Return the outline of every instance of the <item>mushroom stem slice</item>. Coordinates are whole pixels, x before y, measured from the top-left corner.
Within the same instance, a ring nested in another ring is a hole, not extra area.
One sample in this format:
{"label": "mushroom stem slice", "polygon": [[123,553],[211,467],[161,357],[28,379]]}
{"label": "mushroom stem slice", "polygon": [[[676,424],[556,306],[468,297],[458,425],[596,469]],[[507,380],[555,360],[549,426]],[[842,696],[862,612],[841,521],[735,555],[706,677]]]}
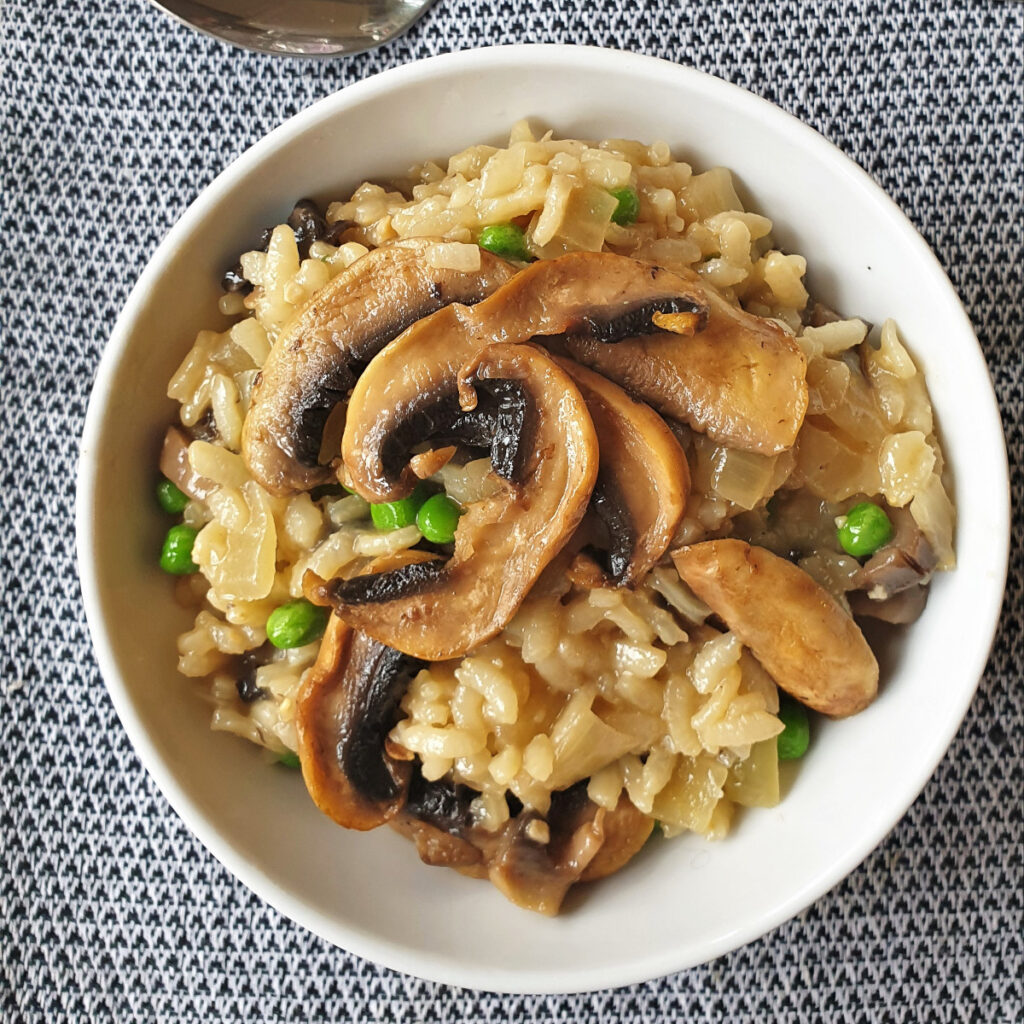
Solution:
{"label": "mushroom stem slice", "polygon": [[331,479],[331,467],[320,464],[321,444],[331,412],[345,400],[363,368],[385,345],[418,320],[453,302],[474,304],[511,279],[516,268],[481,249],[479,271],[468,272],[433,268],[425,255],[438,239],[415,238],[391,241],[371,251],[317,292],[283,328],[264,364],[255,385],[243,432],[243,454],[253,476],[272,494],[285,495],[310,488]]}
{"label": "mushroom stem slice", "polygon": [[[349,625],[417,658],[432,661],[458,657],[497,634],[510,620],[541,573],[573,533],[585,513],[598,471],[598,442],[583,397],[566,372],[544,351],[532,345],[495,344],[485,349],[463,375],[464,383],[479,395],[491,392],[518,398],[493,419],[492,460],[507,471],[499,474],[499,490],[492,496],[469,505],[456,530],[453,556],[446,562],[427,562],[405,566],[393,572],[332,581],[307,588],[307,596],[316,603],[330,604]],[[451,420],[434,424],[435,435],[451,432]]]}
{"label": "mushroom stem slice", "polygon": [[681,578],[745,644],[782,689],[813,709],[834,717],[850,716],[868,706],[877,694],[879,666],[859,627],[834,598],[801,569],[769,551],[735,539],[705,541],[676,551],[671,555]]}
{"label": "mushroom stem slice", "polygon": [[343,827],[368,831],[386,822],[397,814],[405,802],[411,768],[410,762],[394,758],[387,753],[386,738],[397,717],[398,706],[411,678],[423,664],[350,628],[332,614],[316,663],[301,687],[297,703],[298,752],[307,789],[318,808]]}
{"label": "mushroom stem slice", "polygon": [[793,446],[807,408],[806,360],[795,340],[772,321],[743,312],[705,285],[709,311],[706,328],[685,337],[685,333],[631,338],[610,346],[584,334],[568,339],[569,354],[652,405],[659,412],[684,422],[722,444],[771,456]]}
{"label": "mushroom stem slice", "polygon": [[587,405],[596,430],[600,451],[599,474],[589,508],[604,525],[607,555],[606,570],[614,584],[633,586],[657,564],[667,549],[683,515],[690,486],[689,470],[683,449],[662,418],[647,405],[637,401],[611,381],[573,361],[559,359],[559,365],[573,378]]}
{"label": "mushroom stem slice", "polygon": [[600,808],[588,799],[585,782],[552,794],[552,804],[546,817],[549,833],[548,842],[539,843],[530,838],[531,826],[537,817],[526,811],[507,824],[493,850],[487,852],[488,877],[508,899],[519,906],[550,916],[557,914],[568,891],[576,882],[598,880],[618,871],[643,847],[653,828],[653,819],[637,810],[624,794],[613,811]]}
{"label": "mushroom stem slice", "polygon": [[[365,499],[376,502],[393,501],[410,494],[419,479],[409,464],[413,448],[426,437],[439,437],[438,424],[450,421],[459,404],[458,373],[489,345],[577,335],[613,342],[622,337],[663,333],[651,319],[657,312],[690,313],[703,321],[707,307],[702,285],[655,266],[615,254],[587,252],[534,263],[473,308],[455,304],[417,322],[382,351],[363,372],[352,393],[342,447],[344,462],[352,485]],[[463,389],[464,411],[471,411],[474,397]]]}

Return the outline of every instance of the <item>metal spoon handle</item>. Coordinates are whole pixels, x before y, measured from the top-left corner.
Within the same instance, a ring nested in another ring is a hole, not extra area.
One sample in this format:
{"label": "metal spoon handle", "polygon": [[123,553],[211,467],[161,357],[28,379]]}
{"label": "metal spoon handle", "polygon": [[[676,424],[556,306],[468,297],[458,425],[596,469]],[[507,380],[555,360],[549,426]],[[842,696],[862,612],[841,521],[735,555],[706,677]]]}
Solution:
{"label": "metal spoon handle", "polygon": [[426,12],[435,0],[284,0],[150,0],[156,6],[190,27],[247,49],[292,56],[334,56],[358,53],[385,43],[403,33]]}

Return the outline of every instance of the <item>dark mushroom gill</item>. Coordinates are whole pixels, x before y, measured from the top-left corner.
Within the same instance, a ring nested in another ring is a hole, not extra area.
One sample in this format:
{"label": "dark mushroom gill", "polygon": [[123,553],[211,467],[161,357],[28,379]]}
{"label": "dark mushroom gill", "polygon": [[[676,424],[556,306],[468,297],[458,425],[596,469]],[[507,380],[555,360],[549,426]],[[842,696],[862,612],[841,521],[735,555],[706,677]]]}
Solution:
{"label": "dark mushroom gill", "polygon": [[[429,420],[435,409],[453,401],[460,372],[490,345],[556,338],[596,329],[613,341],[616,324],[632,333],[645,323],[651,333],[663,333],[651,318],[665,307],[685,308],[699,319],[706,307],[701,286],[651,264],[608,253],[574,253],[557,259],[534,263],[473,308],[454,304],[418,322],[379,354],[366,369],[352,392],[342,446],[345,465],[354,488],[370,501],[394,501],[410,493],[419,479],[407,464],[412,452],[405,450],[416,433],[410,425]],[[463,411],[473,410],[479,394],[462,387],[459,399]]]}
{"label": "dark mushroom gill", "polygon": [[587,779],[565,790],[552,792],[550,808],[544,816],[518,806],[501,830],[491,834],[473,826],[469,805],[476,792],[445,780],[425,782],[414,765],[407,804],[390,824],[415,842],[420,858],[430,865],[453,867],[473,876],[489,878],[509,900],[519,906],[548,915],[557,914],[570,888],[578,882],[598,880],[622,868],[646,844],[655,821],[635,808],[625,795],[611,811],[599,807],[587,797]]}
{"label": "dark mushroom gill", "polygon": [[365,831],[391,819],[405,803],[410,773],[409,762],[395,759],[387,751],[386,739],[398,716],[398,705],[411,679],[424,664],[347,627],[337,616],[332,616],[316,663],[299,693],[297,719],[300,759],[307,788],[318,807],[340,825]]}
{"label": "dark mushroom gill", "polygon": [[432,268],[425,255],[436,239],[418,238],[388,242],[365,255],[319,291],[282,330],[264,364],[255,387],[243,434],[243,455],[254,477],[272,494],[289,494],[323,483],[332,477],[330,468],[319,463],[325,426],[334,408],[346,400],[359,375],[374,356],[412,324],[451,303],[474,304],[514,276],[515,268],[482,249],[480,271],[464,272]]}
{"label": "dark mushroom gill", "polygon": [[668,548],[683,515],[690,486],[689,470],[683,449],[662,418],[647,405],[630,397],[618,385],[570,360],[558,360],[582,392],[597,433],[600,456],[598,477],[589,509],[603,527],[603,558],[609,579],[617,585],[634,585],[655,566]]}
{"label": "dark mushroom gill", "polygon": [[[720,443],[770,456],[793,446],[807,407],[806,360],[796,341],[772,321],[742,311],[705,284],[704,288],[709,310],[706,327],[691,335],[660,334],[624,339],[613,345],[597,335],[576,334],[568,340],[568,350],[575,359],[614,381],[661,413],[679,420]],[[697,276],[681,268],[678,273],[686,281]]]}
{"label": "dark mushroom gill", "polygon": [[[347,623],[388,645],[425,660],[441,660],[460,656],[502,630],[548,563],[568,540],[584,515],[598,471],[598,446],[592,422],[575,383],[546,352],[534,346],[495,344],[487,347],[465,371],[464,390],[499,396],[498,412],[487,416],[488,403],[482,399],[471,404],[497,430],[491,452],[497,448],[499,461],[507,455],[512,480],[498,478],[502,484],[495,495],[469,505],[458,525],[451,559],[402,567],[389,573],[325,581],[308,572],[303,588],[312,602],[331,605]],[[447,441],[458,413],[452,423],[436,422],[436,435]],[[502,402],[511,395],[517,396],[513,411],[501,412]],[[513,438],[504,438],[504,428],[519,430]]]}
{"label": "dark mushroom gill", "polygon": [[434,396],[432,401],[423,402],[388,435],[381,446],[381,460],[387,471],[399,476],[409,461],[413,446],[429,441],[433,449],[451,445],[468,450],[474,457],[489,456],[495,472],[506,481],[521,482],[531,441],[530,398],[519,381],[500,379],[480,379],[475,382],[476,406],[469,410],[463,409],[455,386]]}

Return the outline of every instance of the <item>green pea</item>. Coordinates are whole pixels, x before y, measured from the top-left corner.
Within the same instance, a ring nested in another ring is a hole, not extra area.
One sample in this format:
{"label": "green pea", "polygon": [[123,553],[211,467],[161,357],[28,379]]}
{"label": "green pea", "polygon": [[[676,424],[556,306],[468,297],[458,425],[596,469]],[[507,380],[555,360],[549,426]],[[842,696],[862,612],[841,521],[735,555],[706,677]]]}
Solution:
{"label": "green pea", "polygon": [[398,529],[411,525],[416,522],[418,511],[428,496],[422,483],[407,497],[394,502],[387,503],[371,504],[370,509],[371,518],[377,530],[386,531]]}
{"label": "green pea", "polygon": [[859,558],[872,555],[889,541],[893,534],[893,526],[888,516],[882,508],[872,502],[863,502],[851,508],[837,530],[837,538],[840,545],[846,553]]}
{"label": "green pea", "polygon": [[186,507],[189,501],[188,496],[179,489],[174,483],[167,479],[163,479],[158,484],[156,490],[157,501],[164,512],[171,514],[180,514]]}
{"label": "green pea", "polygon": [[198,531],[189,525],[178,524],[170,528],[165,537],[159,561],[160,567],[166,572],[176,575],[187,575],[195,572],[199,569],[192,558],[193,547]]}
{"label": "green pea", "polygon": [[314,605],[303,597],[280,606],[273,611],[268,618],[266,626],[267,638],[272,645],[280,649],[290,649],[304,646],[319,638],[325,630],[329,614],[328,610]]}
{"label": "green pea", "polygon": [[612,220],[616,225],[625,226],[633,223],[638,219],[640,207],[638,194],[634,189],[627,187],[611,190],[610,194],[619,202],[612,216]]}
{"label": "green pea", "polygon": [[782,695],[778,715],[784,726],[784,730],[777,738],[778,758],[783,761],[800,759],[806,752],[810,743],[809,720],[807,712],[803,705]]}
{"label": "green pea", "polygon": [[427,540],[434,543],[448,543],[453,540],[460,516],[463,514],[463,509],[452,499],[443,493],[435,495],[424,502],[416,517],[416,522],[420,531]]}
{"label": "green pea", "polygon": [[289,768],[297,769],[301,767],[300,759],[297,753],[289,750],[282,754],[277,758],[278,763]]}
{"label": "green pea", "polygon": [[477,241],[479,247],[502,257],[526,262],[532,258],[528,249],[524,233],[518,226],[508,223],[485,226],[481,231]]}

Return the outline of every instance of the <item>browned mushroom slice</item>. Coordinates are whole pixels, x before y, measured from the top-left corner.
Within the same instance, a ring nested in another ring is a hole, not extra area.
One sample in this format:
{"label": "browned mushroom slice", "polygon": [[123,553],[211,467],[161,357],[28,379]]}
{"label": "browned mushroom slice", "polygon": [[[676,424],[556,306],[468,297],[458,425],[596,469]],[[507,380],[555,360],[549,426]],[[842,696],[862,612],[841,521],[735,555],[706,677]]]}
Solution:
{"label": "browned mushroom slice", "polygon": [[722,444],[771,456],[793,446],[807,408],[806,360],[795,340],[773,322],[739,310],[705,284],[709,313],[707,327],[692,336],[664,335],[627,339],[611,346],[585,335],[569,339],[568,348],[573,356],[652,405],[659,412],[683,421]]}
{"label": "browned mushroom slice", "polygon": [[512,617],[536,579],[576,528],[587,507],[598,469],[597,439],[583,399],[569,376],[542,350],[533,345],[490,345],[466,371],[464,383],[477,401],[471,414],[450,406],[431,414],[432,429],[420,438],[472,435],[474,442],[487,439],[501,485],[496,494],[470,505],[458,523],[451,559],[404,566],[392,572],[325,582],[309,573],[303,587],[312,602],[331,605],[345,621],[390,646],[427,661],[457,657],[498,633]]}
{"label": "browned mushroom slice", "polygon": [[475,877],[486,877],[486,872],[481,866],[483,856],[482,851],[467,840],[402,812],[389,822],[390,827],[414,843],[421,861],[431,866],[450,867]]}
{"label": "browned mushroom slice", "polygon": [[540,821],[535,814],[523,813],[506,826],[497,844],[487,854],[488,878],[515,905],[551,916],[557,914],[570,887],[577,882],[599,880],[620,869],[643,847],[653,828],[653,819],[641,813],[623,796],[613,811],[600,808],[587,798],[585,781],[563,791],[553,793],[545,827],[537,830]]}
{"label": "browned mushroom slice", "polygon": [[307,789],[318,807],[341,826],[362,830],[372,829],[394,817],[404,804],[412,764],[389,756],[385,738],[397,719],[398,705],[412,677],[423,664],[347,627],[337,616],[332,616],[323,640],[317,662],[303,684],[297,702],[298,750]]}
{"label": "browned mushroom slice", "polygon": [[371,251],[321,289],[282,330],[265,362],[255,386],[243,433],[243,455],[253,475],[269,492],[280,495],[306,489],[331,479],[331,470],[319,462],[325,427],[333,409],[346,399],[361,370],[385,345],[416,321],[451,303],[471,304],[480,301],[513,276],[516,268],[481,249],[479,271],[467,272],[433,268],[426,257],[436,239],[416,238],[391,241]]}
{"label": "browned mushroom slice", "polygon": [[452,867],[479,877],[486,877],[486,870],[479,866],[485,857],[481,846],[473,843],[473,837],[478,831],[471,827],[470,802],[479,794],[463,785],[454,785],[447,780],[425,781],[416,763],[410,781],[407,800],[400,814],[390,822],[392,827],[415,843],[420,859],[429,865]]}
{"label": "browned mushroom slice", "polygon": [[570,887],[577,882],[599,880],[619,870],[643,847],[653,828],[654,820],[636,809],[624,794],[611,812],[599,807],[587,798],[586,781],[552,794],[551,805],[544,819],[532,811],[522,810],[495,833],[472,825],[471,803],[477,792],[447,780],[425,781],[414,764],[405,807],[390,823],[399,833],[414,841],[421,859],[429,865],[454,867],[466,875],[490,879],[511,901],[525,908],[551,915],[557,913]]}
{"label": "browned mushroom slice", "polygon": [[603,844],[596,855],[581,875],[580,881],[585,882],[600,880],[620,870],[643,848],[654,829],[655,820],[636,808],[624,792],[614,810],[605,812],[603,824]]}
{"label": "browned mushroom slice", "polygon": [[474,308],[454,304],[420,321],[384,349],[366,369],[353,390],[343,440],[343,457],[353,487],[371,502],[395,501],[410,493],[418,481],[409,464],[413,447],[425,438],[439,435],[439,422],[449,421],[457,407],[456,377],[460,369],[490,344],[582,332],[607,342],[645,332],[659,333],[651,318],[656,312],[695,313],[699,322],[706,308],[701,285],[649,264],[608,253],[572,253],[554,260],[536,262]]}
{"label": "browned mushroom slice", "polygon": [[712,609],[753,653],[781,688],[815,710],[835,717],[853,714],[870,704],[876,695],[879,672],[877,662],[859,627],[834,598],[801,569],[767,550],[733,539],[705,541],[672,553],[680,577]]}
{"label": "browned mushroom slice", "polygon": [[488,878],[509,900],[518,906],[549,916],[557,914],[570,887],[581,879],[584,872],[599,852],[603,838],[602,827],[605,811],[591,806],[595,813],[582,819],[571,829],[559,829],[557,835],[552,829],[550,841],[532,837],[530,832],[543,824],[537,815],[522,814],[507,826],[488,866]]}
{"label": "browned mushroom slice", "polygon": [[598,476],[590,508],[605,528],[606,569],[613,582],[632,586],[652,569],[667,549],[683,515],[690,484],[688,466],[681,446],[662,418],[648,406],[631,398],[616,384],[570,360],[558,360],[582,393],[596,430],[600,453]]}

